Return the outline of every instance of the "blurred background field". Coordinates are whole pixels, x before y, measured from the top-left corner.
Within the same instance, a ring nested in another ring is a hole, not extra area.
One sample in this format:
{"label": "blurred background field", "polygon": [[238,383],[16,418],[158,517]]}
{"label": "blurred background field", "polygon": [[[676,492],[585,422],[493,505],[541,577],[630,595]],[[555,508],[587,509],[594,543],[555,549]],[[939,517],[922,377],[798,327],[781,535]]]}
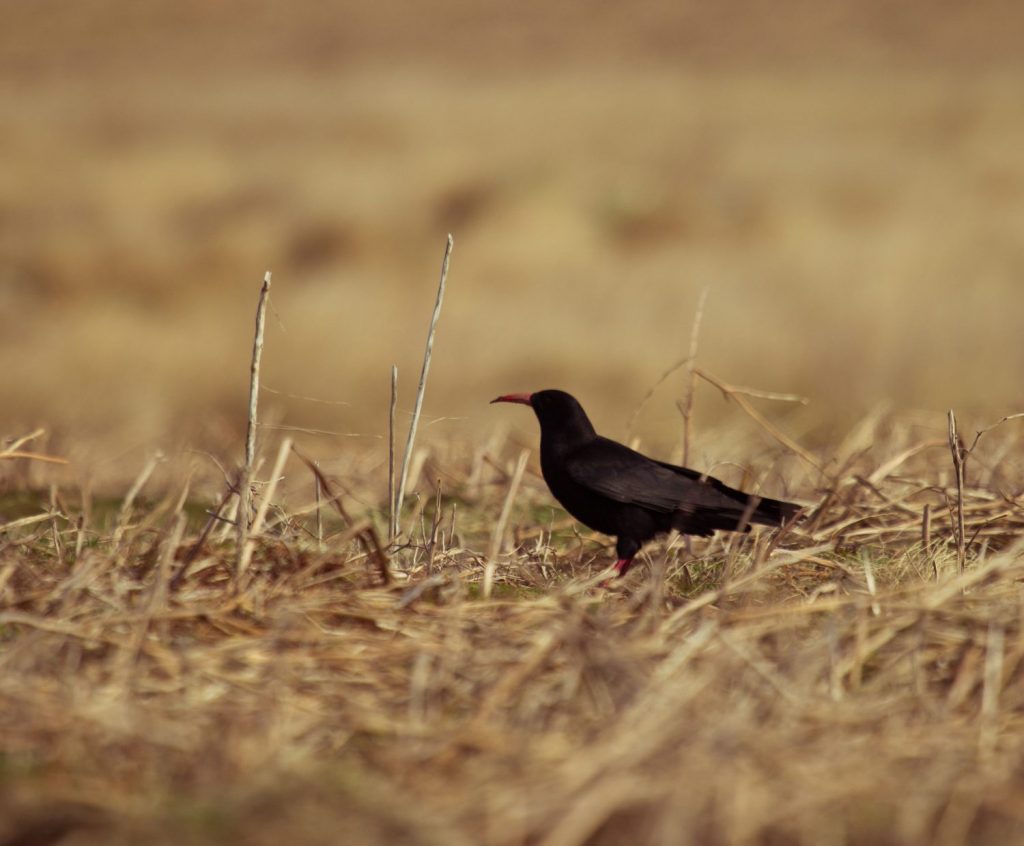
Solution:
{"label": "blurred background field", "polygon": [[[429,438],[480,439],[498,417],[485,403],[500,392],[558,386],[577,393],[609,435],[623,436],[631,411],[665,368],[685,354],[698,293],[709,288],[700,352],[702,365],[727,381],[808,396],[806,409],[773,408],[802,437],[843,428],[878,407],[924,411],[940,432],[949,405],[985,421],[1021,407],[1024,197],[1024,12],[1014,3],[601,3],[258,3],[254,4],[59,2],[10,3],[0,41],[0,432],[47,426],[67,454],[123,456],[159,445],[220,448],[240,444],[255,297],[265,269],[275,273],[264,366],[265,406],[279,423],[364,437],[318,436],[312,445],[322,453],[381,446],[391,363],[399,364],[403,409],[410,408],[446,233],[457,242],[426,402]],[[639,422],[644,438],[668,443],[678,425],[679,379],[667,382]],[[706,386],[696,407],[700,426],[722,423],[731,410]]]}

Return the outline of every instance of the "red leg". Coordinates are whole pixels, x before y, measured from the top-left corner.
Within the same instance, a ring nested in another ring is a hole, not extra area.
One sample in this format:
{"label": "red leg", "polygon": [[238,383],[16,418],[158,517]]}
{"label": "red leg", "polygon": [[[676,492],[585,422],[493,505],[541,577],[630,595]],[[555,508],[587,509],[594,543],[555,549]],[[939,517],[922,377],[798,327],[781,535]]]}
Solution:
{"label": "red leg", "polygon": [[[614,566],[614,570],[616,571],[616,578],[622,578],[629,569],[633,561],[633,557],[621,558],[617,560]],[[613,583],[613,579],[605,579],[598,586],[604,588],[610,587]]]}
{"label": "red leg", "polygon": [[633,557],[631,556],[628,558],[619,558],[614,566],[619,578],[624,577],[632,565]]}

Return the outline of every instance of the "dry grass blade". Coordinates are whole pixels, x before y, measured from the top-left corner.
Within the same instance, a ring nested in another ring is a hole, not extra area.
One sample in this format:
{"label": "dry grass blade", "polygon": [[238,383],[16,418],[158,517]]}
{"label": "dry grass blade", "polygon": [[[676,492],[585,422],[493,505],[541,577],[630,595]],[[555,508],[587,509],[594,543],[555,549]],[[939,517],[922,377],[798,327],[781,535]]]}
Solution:
{"label": "dry grass blade", "polygon": [[944,445],[948,442],[940,439],[931,439],[918,444],[912,445],[881,465],[867,477],[867,481],[875,486],[892,474],[895,470],[903,465],[911,458],[925,450]]}
{"label": "dry grass blade", "polygon": [[652,792],[650,785],[637,783],[633,777],[612,774],[602,779],[580,797],[580,801],[573,806],[539,842],[539,846],[585,846],[608,820],[625,809],[643,805],[663,798],[666,788],[661,788]]}
{"label": "dry grass blade", "polygon": [[0,453],[0,460],[28,459],[48,463],[64,465],[69,463],[67,459],[62,458],[45,454],[28,451],[17,451],[5,450]]}
{"label": "dry grass blade", "polygon": [[0,452],[0,454],[5,454],[8,452],[16,452],[27,443],[41,436],[45,433],[45,429],[39,428],[27,434],[16,438]]}
{"label": "dry grass blade", "polygon": [[262,532],[268,511],[281,477],[287,459],[292,446],[291,438],[285,437],[280,444],[267,486],[260,499],[260,503],[252,524],[251,531],[254,536]]}
{"label": "dry grass blade", "polygon": [[247,532],[242,553],[239,557],[236,573],[236,586],[240,589],[246,584],[248,571],[256,539],[262,531],[266,516],[292,446],[291,438],[285,437],[280,444],[273,468],[265,490],[261,496],[259,505],[250,528]]}
{"label": "dry grass blade", "polygon": [[395,448],[398,368],[393,364],[391,371],[388,434],[389,439],[388,454],[388,498],[389,520],[389,542],[393,543],[398,534],[398,509],[396,496],[395,477],[396,468],[395,463]]}
{"label": "dry grass blade", "polygon": [[524,448],[519,455],[510,480],[509,485],[499,518],[494,528],[485,568],[484,577],[483,596],[488,599],[491,595],[497,556],[500,552],[504,539],[507,522],[529,458],[530,450]]}
{"label": "dry grass blade", "polygon": [[179,510],[174,516],[172,527],[160,552],[152,594],[150,608],[154,610],[165,609],[167,602],[167,595],[170,588],[170,575],[177,550],[181,543],[187,523],[187,516]]}
{"label": "dry grass blade", "polygon": [[24,517],[0,524],[0,534],[6,533],[15,529],[27,527],[39,523],[51,520],[55,516],[51,511]]}
{"label": "dry grass blade", "polygon": [[441,312],[453,243],[453,238],[449,233],[443,259],[437,295],[428,332],[421,373],[404,453],[396,500],[395,515],[395,536],[400,532],[401,509],[404,503],[405,491],[409,467],[426,387],[437,323]]}
{"label": "dry grass blade", "polygon": [[962,440],[958,432],[954,413],[951,408],[948,412],[948,441],[953,460],[957,494],[954,505],[956,517],[955,542],[956,540],[958,570],[963,573],[966,562],[966,546],[964,508],[964,472],[967,453]]}
{"label": "dry grass blade", "polygon": [[116,528],[113,535],[112,543],[115,548],[119,546],[128,528],[136,499],[148,481],[158,464],[164,460],[162,453],[156,452],[147,461],[129,489],[123,501],[118,515]]}
{"label": "dry grass blade", "polygon": [[[324,542],[322,500],[323,489],[320,483],[319,477],[314,477],[314,484],[315,506],[315,526],[317,545],[318,550],[322,552]],[[319,467],[319,462],[316,466]]]}
{"label": "dry grass blade", "polygon": [[250,366],[249,396],[244,463],[244,471],[251,473],[255,457],[258,420],[258,404],[260,388],[260,372],[262,355],[264,344],[265,318],[272,278],[272,273],[266,271],[260,290],[256,313],[253,348]]}

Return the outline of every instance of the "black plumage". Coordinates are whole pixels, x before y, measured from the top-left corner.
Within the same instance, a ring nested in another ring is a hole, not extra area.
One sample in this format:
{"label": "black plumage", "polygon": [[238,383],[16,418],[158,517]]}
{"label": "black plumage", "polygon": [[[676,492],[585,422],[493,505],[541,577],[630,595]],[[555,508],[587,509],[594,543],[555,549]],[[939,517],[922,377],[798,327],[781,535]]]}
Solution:
{"label": "black plumage", "polygon": [[545,390],[528,394],[508,394],[491,401],[521,403],[532,407],[541,426],[541,464],[543,476],[555,498],[573,517],[596,531],[616,537],[617,562],[614,568],[624,576],[645,541],[674,529],[684,534],[709,536],[716,530],[746,531],[752,523],[777,527],[794,516],[801,507],[793,503],[749,495],[695,471],[649,458],[626,446],[597,434],[581,405],[573,396],[561,390]]}

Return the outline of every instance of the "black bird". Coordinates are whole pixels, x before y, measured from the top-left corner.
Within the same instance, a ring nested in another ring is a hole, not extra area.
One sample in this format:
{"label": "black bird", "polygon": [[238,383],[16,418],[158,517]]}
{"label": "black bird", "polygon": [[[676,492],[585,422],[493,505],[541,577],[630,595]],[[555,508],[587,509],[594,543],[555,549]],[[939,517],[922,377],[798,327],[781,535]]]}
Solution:
{"label": "black bird", "polygon": [[684,534],[710,536],[716,530],[747,531],[750,524],[777,526],[792,518],[801,508],[797,504],[745,494],[699,472],[649,458],[624,445],[598,435],[578,400],[561,390],[543,390],[539,392],[502,395],[491,402],[521,403],[532,407],[541,426],[541,469],[552,495],[576,519],[596,531],[615,537],[618,560],[614,566],[619,576],[625,575],[643,543],[674,528]]}

